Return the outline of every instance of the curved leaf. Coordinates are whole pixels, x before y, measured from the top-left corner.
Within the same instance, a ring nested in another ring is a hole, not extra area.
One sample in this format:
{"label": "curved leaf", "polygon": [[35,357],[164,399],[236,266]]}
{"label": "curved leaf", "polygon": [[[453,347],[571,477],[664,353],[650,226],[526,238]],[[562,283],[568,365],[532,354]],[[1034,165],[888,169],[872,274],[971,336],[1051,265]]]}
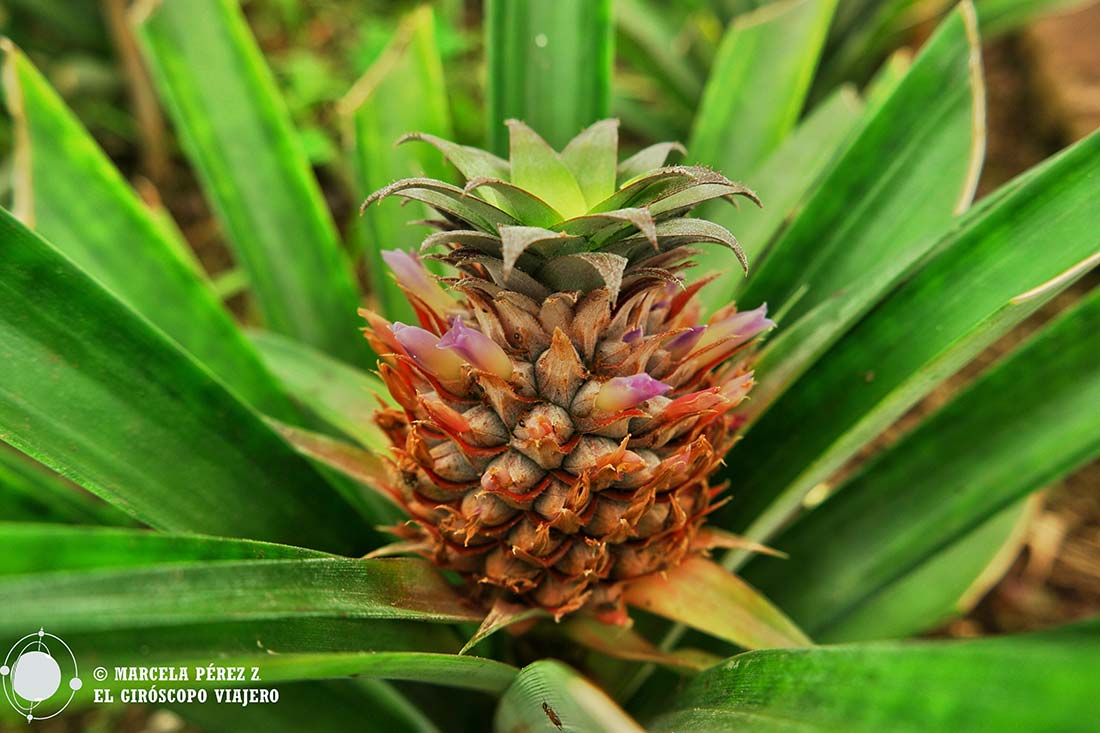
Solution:
{"label": "curved leaf", "polygon": [[742,580],[717,564],[694,555],[668,574],[668,578],[653,576],[634,582],[625,589],[624,598],[627,603],[745,648],[789,647],[809,645],[810,641],[791,621],[762,595]]}
{"label": "curved leaf", "polygon": [[144,530],[100,527],[82,527],[0,522],[0,545],[6,549],[0,560],[0,576],[30,575],[49,572],[132,567],[225,560],[311,558],[329,557],[326,553],[280,544],[194,535],[166,534]]}
{"label": "curved leaf", "polygon": [[533,663],[522,670],[502,698],[497,710],[494,723],[495,733],[615,733],[644,733],[641,727],[598,688],[565,665],[555,661],[546,660]]}
{"label": "curved leaf", "polygon": [[26,222],[84,270],[113,291],[126,304],[149,319],[254,406],[273,415],[290,416],[289,403],[220,303],[194,261],[180,252],[188,250],[180,235],[139,200],[112,163],[26,57],[5,40],[4,85],[9,108],[22,133],[14,136],[23,148],[17,153],[29,167],[26,176],[15,178],[17,206],[33,216]]}
{"label": "curved leaf", "polygon": [[[957,214],[965,210],[973,197],[984,152],[984,90],[973,7],[966,1],[945,20],[888,99],[875,108],[833,166],[817,185],[817,190],[738,294],[738,299],[750,303],[767,302],[777,310],[787,306],[794,293],[805,287],[805,294],[790,306],[789,321],[794,321],[830,296],[877,272],[915,262],[929,251]],[[861,294],[864,310],[870,307],[878,292]]]}
{"label": "curved leaf", "polygon": [[754,169],[777,147],[797,122],[838,0],[789,0],[770,4],[736,18],[722,38],[696,115],[688,149],[693,160],[737,176]]}
{"label": "curved leaf", "polygon": [[[880,623],[863,629],[848,617],[863,614],[863,606],[879,603],[910,572],[1025,497],[1100,454],[1100,350],[1093,339],[1100,330],[1100,290],[1077,305],[861,471],[824,503],[773,542],[790,553],[790,560],[778,563],[758,557],[746,569],[746,576],[817,637],[845,640],[886,631],[904,635],[941,620],[937,617],[915,619],[916,627]],[[948,605],[960,594],[956,587],[955,598],[944,598],[941,606]],[[927,592],[936,596],[943,588],[929,588]]]}
{"label": "curved leaf", "polygon": [[1071,731],[1089,727],[1100,682],[1092,672],[1100,649],[1100,625],[1094,622],[1025,636],[962,641],[851,645],[800,650],[775,650],[742,654],[699,675],[683,692],[674,696],[669,710],[649,725],[651,733],[687,733],[730,729],[745,733],[811,733],[842,730],[848,733],[926,733],[930,731],[980,731],[984,733],[1011,733],[1017,731]]}
{"label": "curved leaf", "polygon": [[[844,87],[813,109],[805,119],[760,166],[742,176],[758,194],[763,204],[761,208],[748,207],[739,209],[717,202],[704,206],[701,215],[736,233],[752,269],[760,267],[768,252],[768,246],[784,225],[797,215],[797,211],[856,126],[864,109],[858,96],[851,88]],[[720,277],[702,290],[700,296],[707,308],[713,311],[729,303],[738,285],[738,281]],[[726,273],[736,265],[733,253],[709,252],[700,269],[704,272]]]}
{"label": "curved leaf", "polygon": [[6,521],[50,522],[101,525],[131,525],[134,520],[116,508],[99,500],[27,456],[0,443],[0,519]]}
{"label": "curved leaf", "polygon": [[349,260],[340,245],[338,234],[270,72],[235,0],[195,0],[185,3],[145,0],[135,7],[134,18],[150,69],[206,192],[217,211],[239,261],[247,269],[252,290],[267,326],[353,362],[367,363],[371,349],[354,337],[359,299]]}
{"label": "curved leaf", "polygon": [[[389,619],[444,622],[480,620],[481,614],[463,602],[458,595],[425,561],[406,559],[354,560],[337,558],[233,561],[25,575],[0,578],[0,595],[5,598],[6,612],[0,622],[0,629],[9,635],[29,626],[54,626],[77,632],[101,631],[187,624],[311,618]],[[52,599],[45,607],[41,598]]]}
{"label": "curved leaf", "polygon": [[312,468],[206,370],[42,240],[0,210],[0,268],[5,273],[0,288],[0,361],[5,365],[0,390],[0,437],[144,522],[161,529],[248,537],[350,552],[362,547],[362,527],[349,519],[347,507]]}
{"label": "curved leaf", "polygon": [[269,368],[281,381],[291,396],[300,404],[329,424],[369,449],[378,450],[389,446],[388,440],[373,421],[373,413],[384,403],[390,403],[391,399],[384,385],[377,377],[334,359],[299,342],[268,332],[250,332],[249,337]]}
{"label": "curved leaf", "polygon": [[957,230],[943,239],[920,268],[898,285],[759,419],[728,459],[730,474],[737,476],[737,490],[731,502],[719,512],[719,522],[738,532],[746,524],[748,538],[762,542],[796,510],[806,492],[828,476],[944,378],[953,373],[987,345],[1100,262],[1095,254],[1100,247],[1100,210],[1090,205],[1095,195],[1095,179],[1100,173],[1100,135],[1093,135],[1069,149],[964,218]]}

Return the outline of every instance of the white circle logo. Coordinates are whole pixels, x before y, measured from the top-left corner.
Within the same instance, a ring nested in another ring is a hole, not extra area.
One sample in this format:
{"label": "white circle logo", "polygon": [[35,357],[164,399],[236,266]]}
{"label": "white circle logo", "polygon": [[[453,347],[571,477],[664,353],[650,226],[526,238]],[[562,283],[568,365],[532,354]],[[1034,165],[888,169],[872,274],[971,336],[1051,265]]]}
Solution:
{"label": "white circle logo", "polygon": [[[78,675],[77,663],[70,647],[60,638],[41,629],[22,638],[12,646],[0,667],[0,677],[5,695],[10,705],[30,722],[34,720],[44,720],[56,716],[66,708],[82,685]],[[68,680],[62,692],[63,678]]]}

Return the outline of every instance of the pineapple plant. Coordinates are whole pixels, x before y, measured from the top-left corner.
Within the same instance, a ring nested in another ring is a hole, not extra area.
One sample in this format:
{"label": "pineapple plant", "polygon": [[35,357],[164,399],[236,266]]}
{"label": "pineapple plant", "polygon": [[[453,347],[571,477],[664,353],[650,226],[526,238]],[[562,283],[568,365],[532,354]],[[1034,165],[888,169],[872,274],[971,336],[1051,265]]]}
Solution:
{"label": "pineapple plant", "polygon": [[[634,67],[613,95],[614,31],[611,0],[490,0],[485,3],[486,121],[483,139],[453,116],[447,95],[465,68],[442,60],[435,13],[454,19],[451,3],[412,10],[335,110],[349,146],[345,179],[365,206],[342,236],[244,15],[234,0],[139,1],[128,22],[167,114],[237,263],[229,280],[245,283],[247,306],[232,313],[147,185],[137,194],[26,55],[2,40],[4,98],[12,126],[12,204],[0,216],[0,641],[52,633],[73,651],[64,692],[33,701],[5,662],[3,724],[119,729],[132,721],[110,701],[149,706],[160,726],[208,731],[392,730],[397,731],[917,731],[1092,730],[1100,630],[1095,621],[991,639],[911,639],[970,609],[1015,553],[1036,492],[1100,454],[1100,302],[1096,287],[1100,138],[1091,135],[974,203],[984,147],[985,96],[978,32],[994,5],[964,2],[949,12],[915,57],[895,54],[863,89],[837,83],[838,71],[872,61],[834,44],[853,13],[833,0],[790,0],[736,16],[725,30],[705,82],[689,98],[690,124],[640,112],[645,95],[685,76],[652,44],[659,79],[639,85]],[[891,431],[898,418],[1027,317],[1035,330],[935,409]],[[619,0],[620,41],[649,40],[638,0]],[[657,141],[669,126],[687,145]]]}

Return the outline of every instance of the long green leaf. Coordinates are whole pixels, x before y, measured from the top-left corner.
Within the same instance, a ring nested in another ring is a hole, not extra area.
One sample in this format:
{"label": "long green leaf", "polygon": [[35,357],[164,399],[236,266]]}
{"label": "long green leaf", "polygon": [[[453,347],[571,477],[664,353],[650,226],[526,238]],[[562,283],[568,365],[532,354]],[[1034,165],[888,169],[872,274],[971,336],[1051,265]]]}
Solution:
{"label": "long green leaf", "polygon": [[224,656],[242,657],[275,655],[386,652],[414,652],[455,653],[461,643],[453,628],[446,625],[405,620],[305,616],[264,620],[228,621],[215,619],[195,623],[132,627],[82,632],[65,630],[64,636],[83,665],[120,666],[167,664],[188,660],[212,659]]}
{"label": "long green leaf", "polygon": [[754,271],[738,297],[746,303],[768,302],[775,310],[787,305],[796,291],[806,290],[787,315],[790,323],[856,280],[915,261],[929,250],[957,213],[966,209],[973,196],[984,151],[984,95],[973,7],[965,1],[941,26],[888,99],[876,107],[830,172],[818,184],[816,193],[776,243],[769,257]]}
{"label": "long green leaf", "polygon": [[694,161],[713,167],[736,179],[755,169],[776,149],[798,121],[837,0],[786,0],[736,18],[722,39],[696,116],[688,150]]}
{"label": "long green leaf", "polygon": [[[8,636],[23,627],[46,625],[79,632],[232,621],[266,621],[290,618],[333,618],[392,619],[445,622],[478,620],[479,614],[465,603],[426,562],[418,560],[289,559],[231,561],[12,576],[0,580],[0,594],[5,599],[6,611],[0,626]],[[51,599],[45,608],[41,599]]]}
{"label": "long green leaf", "polygon": [[101,528],[2,522],[0,526],[0,546],[6,551],[0,558],[0,576],[24,575],[49,572],[131,567],[224,560],[309,558],[327,557],[325,553],[280,544],[194,535],[166,534],[135,529]]}
{"label": "long green leaf", "polygon": [[613,26],[610,0],[487,0],[485,10],[488,97],[487,138],[493,151],[506,156],[509,147],[505,120],[513,118],[524,121],[559,151],[580,130],[609,114],[613,50]]}
{"label": "long green leaf", "polygon": [[101,502],[62,477],[10,447],[0,444],[0,521],[55,522],[59,523],[125,525],[133,523],[129,517],[111,505]]}
{"label": "long green leaf", "polygon": [[383,383],[377,377],[336,360],[299,342],[268,332],[253,332],[248,335],[269,368],[282,382],[292,397],[301,405],[329,424],[371,450],[380,450],[388,446],[388,441],[373,421],[373,413],[381,406],[380,399],[388,403],[391,399]]}
{"label": "long green leaf", "polygon": [[15,137],[21,148],[15,155],[27,169],[16,178],[15,210],[26,213],[28,223],[88,273],[112,290],[121,300],[154,323],[258,409],[277,415],[289,416],[290,405],[214,295],[203,275],[179,251],[185,247],[178,234],[141,202],[93,139],[26,57],[8,42],[4,42],[4,87],[8,107],[19,130]]}
{"label": "long green leaf", "polygon": [[648,726],[652,733],[686,733],[728,730],[743,733],[811,733],[842,730],[846,733],[926,733],[930,731],[966,731],[976,733],[1013,733],[1017,731],[1081,731],[1094,729],[1095,701],[1100,691],[1100,679],[1093,673],[1100,650],[1100,625],[1092,622],[1034,635],[966,641],[852,645],[801,650],[775,650],[743,654],[705,672],[672,699],[671,708]]}
{"label": "long green leaf", "polygon": [[[780,563],[758,557],[747,569],[750,580],[815,635],[840,641],[886,631],[912,632],[939,620],[935,617],[880,622],[866,632],[848,619],[866,606],[883,603],[906,575],[1022,498],[1100,454],[1100,351],[1094,337],[1100,330],[1100,290],[1067,313],[840,488],[835,495],[772,543],[791,555]],[[944,592],[942,587],[927,590],[931,596]]]}
{"label": "long green leaf", "polygon": [[0,438],[144,522],[161,529],[241,536],[351,552],[362,546],[355,523],[348,521],[347,506],[335,496],[317,473],[248,408],[172,342],[4,211],[0,211],[0,371]]}
{"label": "long green leaf", "polygon": [[1011,185],[988,206],[980,206],[937,246],[926,262],[848,333],[752,427],[744,441],[729,455],[730,475],[737,477],[734,499],[722,512],[722,520],[733,528],[752,527],[744,533],[757,542],[771,534],[796,508],[807,491],[827,477],[946,376],[950,375],[985,347],[1100,261],[1100,210],[1091,205],[1100,168],[1100,135],[1093,135]]}
{"label": "long green leaf", "polygon": [[[339,105],[339,112],[350,142],[359,198],[363,198],[398,179],[424,176],[449,181],[451,176],[441,154],[427,144],[394,145],[402,136],[411,132],[420,132],[447,139],[451,138],[451,125],[442,65],[436,39],[434,17],[430,6],[423,6],[407,16],[380,57],[355,84]],[[431,230],[425,226],[410,226],[410,220],[430,218],[428,208],[418,203],[404,208],[396,198],[380,202],[364,210],[360,230],[367,271],[379,310],[391,320],[412,323],[416,322],[411,306],[393,280],[380,255],[383,249],[414,250]]]}
{"label": "long green leaf", "polygon": [[[854,641],[903,638],[934,629],[967,612],[1007,571],[1018,555],[1034,516],[1033,505],[1026,499],[1003,510],[951,544],[944,547],[886,587],[824,631],[821,640],[827,642]],[[982,577],[993,572],[993,577]]]}
{"label": "long green leaf", "polygon": [[502,699],[497,710],[493,730],[497,733],[644,733],[641,727],[598,688],[570,668],[556,661],[544,660],[533,663],[521,671]]}
{"label": "long green leaf", "polygon": [[271,74],[235,0],[191,0],[185,3],[145,0],[135,8],[134,17],[151,71],[205,190],[214,205],[237,257],[248,272],[251,288],[267,326],[353,362],[366,362],[370,351],[357,334],[356,311],[359,301],[348,260],[340,246],[338,235]]}
{"label": "long green leaf", "polygon": [[[304,731],[337,731],[376,730],[388,733],[443,733],[440,729],[390,684],[377,680],[358,680],[322,682],[305,682],[279,686],[280,698],[277,704],[243,706],[226,704],[182,704],[173,708],[185,719],[199,726],[204,733],[241,733],[245,731],[262,731],[266,733],[300,733]],[[369,719],[371,729],[363,727]]]}
{"label": "long green leaf", "polygon": [[[798,209],[858,123],[862,110],[862,104],[855,92],[848,88],[842,88],[815,109],[758,168],[742,177],[746,184],[756,192],[764,203],[763,208],[745,207],[740,209],[726,205],[705,208],[706,217],[734,232],[744,249],[751,271],[755,270],[767,255],[767,248],[785,223],[797,214]],[[740,279],[721,277],[700,292],[706,307],[713,311],[730,302]],[[726,250],[710,249],[699,270],[720,273],[736,272],[739,267],[734,253]]]}
{"label": "long green leaf", "polygon": [[[332,653],[299,653],[219,658],[217,664],[230,667],[253,667],[264,684],[271,683],[329,679],[353,676],[371,678],[412,681],[498,694],[504,693],[519,671],[512,666],[493,660],[469,656],[419,652],[336,652]],[[192,666],[201,666],[206,660],[195,659]]]}

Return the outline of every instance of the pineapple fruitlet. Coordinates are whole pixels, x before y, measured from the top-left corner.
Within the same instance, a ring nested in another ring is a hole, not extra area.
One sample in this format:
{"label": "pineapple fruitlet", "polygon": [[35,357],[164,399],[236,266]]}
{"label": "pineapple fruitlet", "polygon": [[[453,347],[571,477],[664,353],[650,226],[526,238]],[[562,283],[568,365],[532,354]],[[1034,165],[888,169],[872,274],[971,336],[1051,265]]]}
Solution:
{"label": "pineapple fruitlet", "polygon": [[617,121],[604,120],[581,132],[559,155],[525,124],[510,121],[510,160],[423,134],[405,137],[435,145],[464,174],[464,189],[424,177],[399,181],[372,195],[363,206],[389,195],[425,202],[440,215],[421,253],[455,268],[457,277],[433,278],[416,255],[395,250],[384,256],[419,318],[419,325],[392,323],[366,310],[367,337],[381,356],[380,374],[399,407],[382,409],[375,418],[393,442],[387,488],[412,518],[393,532],[440,567],[459,572],[485,601],[516,601],[561,616],[583,608],[615,623],[626,621],[621,592],[629,581],[676,567],[688,554],[708,549],[699,529],[725,489],[710,478],[737,437],[740,421],[736,409],[754,385],[750,359],[755,338],[772,327],[764,306],[739,312],[733,304],[704,319],[696,294],[707,279],[688,284],[683,278],[699,243],[729,247],[746,263],[734,235],[713,222],[688,217],[694,206],[715,198],[756,197],[750,190],[707,168],[664,164],[677,145],[657,144],[620,163],[617,156]]}

